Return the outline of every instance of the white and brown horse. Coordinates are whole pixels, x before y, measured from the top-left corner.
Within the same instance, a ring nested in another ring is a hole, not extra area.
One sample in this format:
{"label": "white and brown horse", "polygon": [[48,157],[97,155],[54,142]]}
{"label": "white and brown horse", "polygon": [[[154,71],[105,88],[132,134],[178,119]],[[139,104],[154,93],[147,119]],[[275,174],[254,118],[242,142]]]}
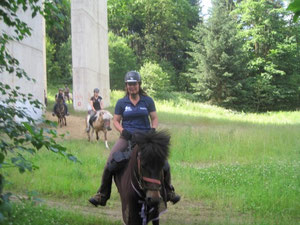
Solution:
{"label": "white and brown horse", "polygon": [[[107,131],[110,130],[110,121],[113,117],[109,111],[105,110],[101,110],[97,111],[95,116],[91,119],[94,121],[90,122],[92,121],[86,121],[86,124],[90,123],[90,128],[87,132],[89,142],[94,132],[96,133],[96,139],[98,142],[99,138],[98,132],[101,131],[104,133],[104,137],[105,143],[106,148],[109,149],[108,143],[107,140]],[[88,120],[89,116],[88,115],[87,120]]]}

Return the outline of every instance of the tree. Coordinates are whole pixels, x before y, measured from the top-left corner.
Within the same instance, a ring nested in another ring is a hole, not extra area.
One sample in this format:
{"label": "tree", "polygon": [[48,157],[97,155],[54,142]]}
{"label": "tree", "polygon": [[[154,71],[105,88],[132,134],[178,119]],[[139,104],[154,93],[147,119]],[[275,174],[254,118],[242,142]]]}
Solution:
{"label": "tree", "polygon": [[170,83],[169,75],[163,71],[161,67],[157,64],[155,63],[147,62],[141,67],[140,71],[142,78],[143,87],[144,87],[146,92],[151,95],[158,96],[156,97],[165,96],[163,95],[171,90]]}
{"label": "tree", "polygon": [[110,31],[120,36],[126,36],[130,42],[130,46],[134,51],[138,61],[138,64],[142,65],[149,61],[158,63],[165,71],[172,75],[171,80],[174,86],[181,90],[186,88],[186,83],[182,82],[180,75],[186,68],[186,61],[189,56],[186,54],[187,44],[191,39],[190,29],[196,25],[199,20],[199,7],[197,1],[181,0],[156,0],[152,1],[142,0],[135,1],[115,0],[108,0],[108,26]]}
{"label": "tree", "polygon": [[125,75],[128,71],[137,70],[136,56],[134,54],[133,50],[128,46],[126,38],[120,37],[116,35],[111,32],[109,32],[109,57],[110,79],[110,88],[120,90],[124,88],[124,77]]}
{"label": "tree", "polygon": [[300,15],[300,0],[294,0],[294,1],[290,3],[287,9],[288,10],[293,11],[294,13],[294,17],[293,19],[295,23]]}
{"label": "tree", "polygon": [[[17,105],[17,102],[25,103],[27,100],[34,108],[40,108],[44,106],[30,94],[26,95],[19,91],[20,87],[12,88],[7,84],[0,82],[0,91],[2,95],[0,105],[0,195],[0,222],[3,222],[8,214],[9,206],[9,194],[3,194],[3,189],[5,182],[3,170],[8,167],[17,167],[22,174],[26,170],[30,171],[37,168],[32,162],[23,156],[27,153],[34,154],[43,147],[50,151],[67,156],[70,160],[77,161],[74,156],[66,152],[66,148],[55,142],[57,135],[54,130],[39,127],[34,119],[27,113],[25,108]],[[19,62],[9,52],[7,46],[10,41],[20,41],[31,35],[31,28],[24,22],[18,18],[18,12],[30,10],[33,18],[39,13],[43,15],[47,20],[52,15],[57,13],[57,5],[61,2],[55,1],[45,0],[43,6],[36,0],[13,1],[9,0],[2,0],[0,3],[0,21],[3,21],[6,26],[13,28],[11,33],[1,32],[0,37],[0,72],[7,71],[11,76],[15,75],[22,79],[32,80],[23,69],[19,67]],[[23,120],[24,122],[17,122],[16,118]],[[48,121],[44,121],[49,125],[53,124]]]}
{"label": "tree", "polygon": [[215,104],[230,107],[238,106],[241,100],[243,84],[243,76],[245,76],[245,59],[242,49],[242,42],[237,36],[236,22],[230,13],[234,5],[225,0],[213,0],[211,15],[206,22],[198,25],[193,35],[195,41],[191,43],[191,50],[190,54],[192,58],[192,62],[190,70],[188,74],[193,80],[194,93],[203,101],[209,101]]}
{"label": "tree", "polygon": [[[47,46],[46,44],[47,52],[47,80],[49,84],[60,84],[65,83],[72,84],[72,65],[71,42],[71,5],[70,0],[55,0],[56,8],[57,13],[50,15],[50,18],[46,22]],[[56,20],[56,23],[51,22]]]}
{"label": "tree", "polygon": [[258,111],[290,109],[297,107],[299,104],[299,63],[300,59],[299,48],[299,28],[295,28],[290,21],[288,12],[284,8],[283,1],[279,0],[274,1],[264,0],[253,1],[245,0],[240,2],[234,12],[238,19],[240,29],[239,34],[241,38],[245,40],[243,47],[249,58],[249,61],[247,66],[248,74],[246,81],[246,90],[249,97],[247,101],[251,109]]}

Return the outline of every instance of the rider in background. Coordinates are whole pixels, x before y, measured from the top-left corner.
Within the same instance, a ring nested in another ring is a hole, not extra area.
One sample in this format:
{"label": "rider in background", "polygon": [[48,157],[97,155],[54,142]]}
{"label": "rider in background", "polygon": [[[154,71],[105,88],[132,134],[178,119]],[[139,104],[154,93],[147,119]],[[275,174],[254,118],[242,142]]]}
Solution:
{"label": "rider in background", "polygon": [[[96,88],[94,90],[94,95],[91,97],[89,107],[87,119],[87,125],[86,132],[89,132],[90,128],[90,120],[93,120],[93,117],[96,115],[97,111],[98,111],[104,108],[103,105],[102,97],[99,94],[99,90],[100,89]],[[110,126],[109,128],[108,126],[107,130],[111,130]]]}
{"label": "rider in background", "polygon": [[59,92],[55,95],[55,101],[56,103],[54,105],[52,115],[55,116],[56,109],[57,105],[57,101],[58,99],[62,99],[63,101],[64,106],[65,110],[65,115],[67,116],[69,115],[68,108],[67,104],[65,103],[63,89],[61,88],[59,88]]}
{"label": "rider in background", "polygon": [[[128,147],[128,141],[131,140],[132,136],[135,132],[141,131],[148,132],[155,131],[158,125],[158,120],[154,100],[146,94],[141,87],[141,77],[139,73],[135,71],[130,71],[125,76],[125,82],[126,96],[118,101],[115,107],[115,111],[113,119],[113,123],[116,129],[120,132],[120,136],[113,147],[108,158],[102,177],[102,183],[96,194],[88,201],[95,206],[99,205],[104,206],[106,205],[106,201],[110,198],[112,181],[113,172],[108,169],[108,166],[112,159],[115,152],[122,151]],[[175,194],[173,186],[171,184],[170,168],[167,161],[164,167],[165,177],[164,183],[167,191],[167,200],[172,202],[174,204],[180,200],[180,195]]]}

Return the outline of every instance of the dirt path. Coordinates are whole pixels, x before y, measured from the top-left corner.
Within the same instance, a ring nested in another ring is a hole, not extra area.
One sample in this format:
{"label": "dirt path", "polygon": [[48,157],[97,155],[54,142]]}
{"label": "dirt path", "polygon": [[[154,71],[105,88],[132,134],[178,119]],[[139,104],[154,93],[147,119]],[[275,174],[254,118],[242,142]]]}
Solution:
{"label": "dirt path", "polygon": [[[56,129],[59,135],[64,133],[66,134],[65,139],[87,139],[87,135],[85,131],[86,127],[85,117],[79,116],[70,115],[66,117],[67,121],[67,126],[63,126],[62,128],[59,127]],[[112,124],[111,125],[112,131],[108,132],[108,141],[110,142],[114,142],[119,136],[119,132],[116,131]],[[50,112],[46,112],[46,119],[53,121],[57,121],[57,117],[53,117],[51,113]],[[100,139],[103,140],[103,134],[101,131],[100,135]]]}
{"label": "dirt path", "polygon": [[[215,224],[240,224],[245,220],[244,216],[237,214],[230,218],[228,218],[228,212],[224,211],[217,211],[213,209],[206,206],[200,202],[194,202],[187,200],[183,198],[180,202],[175,205],[168,204],[168,208],[167,212],[162,215],[160,219],[161,224],[184,225]],[[120,201],[112,200],[108,201],[108,205],[105,207],[95,207],[89,204],[77,205],[72,202],[68,202],[67,200],[59,199],[43,199],[43,203],[52,208],[58,209],[66,211],[71,211],[82,214],[86,216],[95,216],[101,218],[105,217],[112,221],[122,221],[121,208]],[[13,201],[18,201],[19,197],[18,199],[14,194],[9,198]],[[26,196],[21,194],[17,194],[23,198],[26,198]]]}

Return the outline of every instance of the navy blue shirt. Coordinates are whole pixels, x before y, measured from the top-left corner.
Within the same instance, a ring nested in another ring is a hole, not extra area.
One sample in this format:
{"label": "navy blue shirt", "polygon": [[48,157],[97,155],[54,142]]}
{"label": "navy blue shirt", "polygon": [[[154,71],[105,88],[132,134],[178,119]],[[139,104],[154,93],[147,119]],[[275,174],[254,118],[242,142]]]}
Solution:
{"label": "navy blue shirt", "polygon": [[122,127],[132,133],[133,133],[139,130],[142,131],[148,131],[151,129],[149,117],[149,113],[152,112],[156,111],[155,104],[152,98],[148,96],[144,96],[140,95],[140,99],[138,103],[134,106],[127,95],[123,99],[119,99],[115,107],[115,114],[117,115],[121,115],[122,117]]}

